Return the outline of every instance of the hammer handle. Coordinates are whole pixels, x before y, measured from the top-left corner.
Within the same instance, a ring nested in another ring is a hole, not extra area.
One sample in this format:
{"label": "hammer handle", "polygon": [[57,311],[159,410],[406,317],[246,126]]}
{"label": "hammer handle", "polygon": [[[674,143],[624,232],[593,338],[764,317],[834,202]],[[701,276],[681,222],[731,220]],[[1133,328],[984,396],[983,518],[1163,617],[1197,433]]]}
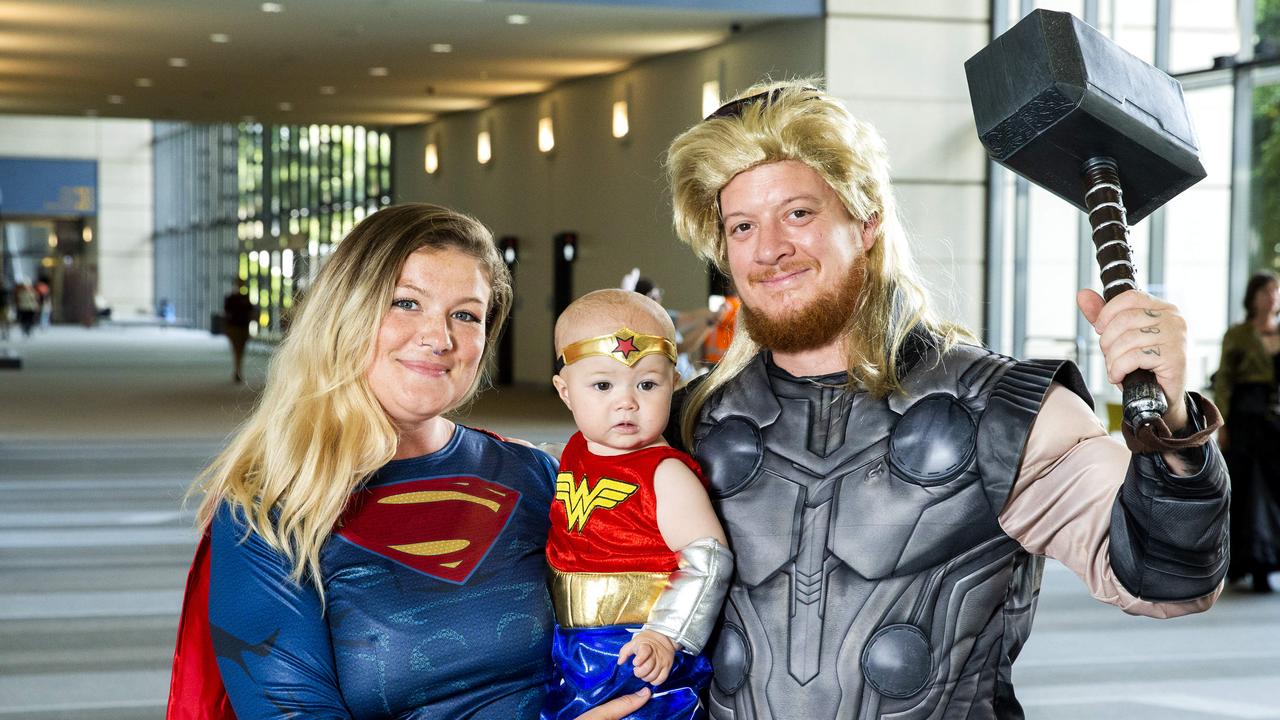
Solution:
{"label": "hammer handle", "polygon": [[[1131,251],[1128,241],[1127,217],[1116,162],[1108,157],[1095,157],[1086,162],[1084,167],[1085,201],[1092,230],[1092,237],[1101,274],[1104,300],[1109,301],[1124,291],[1137,288]],[[1161,417],[1167,409],[1167,402],[1153,372],[1141,369],[1127,374],[1122,383],[1125,421],[1135,430]]]}

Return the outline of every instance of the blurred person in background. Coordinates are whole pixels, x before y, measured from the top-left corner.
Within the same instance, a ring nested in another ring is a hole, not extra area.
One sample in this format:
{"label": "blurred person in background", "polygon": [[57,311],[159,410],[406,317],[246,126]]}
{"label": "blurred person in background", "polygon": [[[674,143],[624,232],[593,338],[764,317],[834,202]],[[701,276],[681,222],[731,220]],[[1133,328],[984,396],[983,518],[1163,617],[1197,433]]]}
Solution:
{"label": "blurred person in background", "polygon": [[18,321],[25,338],[30,338],[38,318],[40,307],[39,299],[35,289],[29,284],[24,282],[18,284],[14,293],[15,305]]}
{"label": "blurred person in background", "polygon": [[10,315],[10,309],[12,293],[8,285],[0,278],[0,340],[8,340],[9,338],[11,324]]}
{"label": "blurred person in background", "polygon": [[1277,382],[1280,377],[1280,325],[1276,322],[1280,307],[1280,284],[1274,274],[1263,271],[1250,277],[1244,297],[1246,320],[1229,328],[1223,338],[1219,368],[1213,379],[1214,395],[1227,423],[1219,432],[1220,444],[1225,450],[1231,477],[1232,497],[1230,516],[1231,559],[1228,579],[1234,581],[1250,575],[1255,592],[1272,592],[1269,574],[1280,568],[1280,414],[1277,407]]}
{"label": "blurred person in background", "polygon": [[258,309],[248,298],[244,279],[237,278],[234,282],[233,289],[224,299],[223,331],[229,341],[233,356],[233,382],[238,384],[243,381],[242,370],[243,358],[250,332],[250,326]]}

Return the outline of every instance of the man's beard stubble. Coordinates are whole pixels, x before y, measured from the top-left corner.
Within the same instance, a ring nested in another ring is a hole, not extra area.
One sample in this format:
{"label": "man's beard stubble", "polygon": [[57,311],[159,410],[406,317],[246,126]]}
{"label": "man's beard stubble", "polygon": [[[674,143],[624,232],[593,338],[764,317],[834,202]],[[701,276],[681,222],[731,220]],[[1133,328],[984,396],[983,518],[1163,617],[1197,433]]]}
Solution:
{"label": "man's beard stubble", "polygon": [[815,349],[828,344],[847,331],[862,291],[866,269],[866,257],[860,256],[842,283],[826,290],[802,308],[780,315],[770,315],[760,309],[750,307],[744,299],[741,307],[744,327],[756,343],[775,352],[791,353]]}

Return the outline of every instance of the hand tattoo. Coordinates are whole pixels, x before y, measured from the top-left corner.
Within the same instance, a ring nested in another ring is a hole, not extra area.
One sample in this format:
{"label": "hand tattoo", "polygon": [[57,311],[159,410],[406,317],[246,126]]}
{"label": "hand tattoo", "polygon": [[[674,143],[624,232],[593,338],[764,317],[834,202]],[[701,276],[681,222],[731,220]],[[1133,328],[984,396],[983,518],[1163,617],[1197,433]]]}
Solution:
{"label": "hand tattoo", "polygon": [[1140,328],[1140,332],[1147,334],[1158,334],[1161,332],[1158,326],[1152,325],[1154,326],[1149,326]]}
{"label": "hand tattoo", "polygon": [[1152,355],[1158,357],[1162,355],[1157,347],[1151,347],[1140,350],[1143,354]]}
{"label": "hand tattoo", "polygon": [[1144,308],[1143,311],[1146,315],[1150,317],[1155,318],[1161,317],[1161,314],[1157,311],[1152,310]]}

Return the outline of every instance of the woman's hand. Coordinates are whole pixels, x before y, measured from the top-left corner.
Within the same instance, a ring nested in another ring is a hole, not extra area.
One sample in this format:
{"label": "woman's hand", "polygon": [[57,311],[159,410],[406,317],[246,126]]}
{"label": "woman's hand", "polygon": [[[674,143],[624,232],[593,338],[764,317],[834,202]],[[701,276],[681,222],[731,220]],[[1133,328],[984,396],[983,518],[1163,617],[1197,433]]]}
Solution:
{"label": "woman's hand", "polygon": [[620,697],[594,708],[582,715],[578,716],[577,720],[621,720],[647,703],[650,697],[650,689],[646,687],[634,693]]}

